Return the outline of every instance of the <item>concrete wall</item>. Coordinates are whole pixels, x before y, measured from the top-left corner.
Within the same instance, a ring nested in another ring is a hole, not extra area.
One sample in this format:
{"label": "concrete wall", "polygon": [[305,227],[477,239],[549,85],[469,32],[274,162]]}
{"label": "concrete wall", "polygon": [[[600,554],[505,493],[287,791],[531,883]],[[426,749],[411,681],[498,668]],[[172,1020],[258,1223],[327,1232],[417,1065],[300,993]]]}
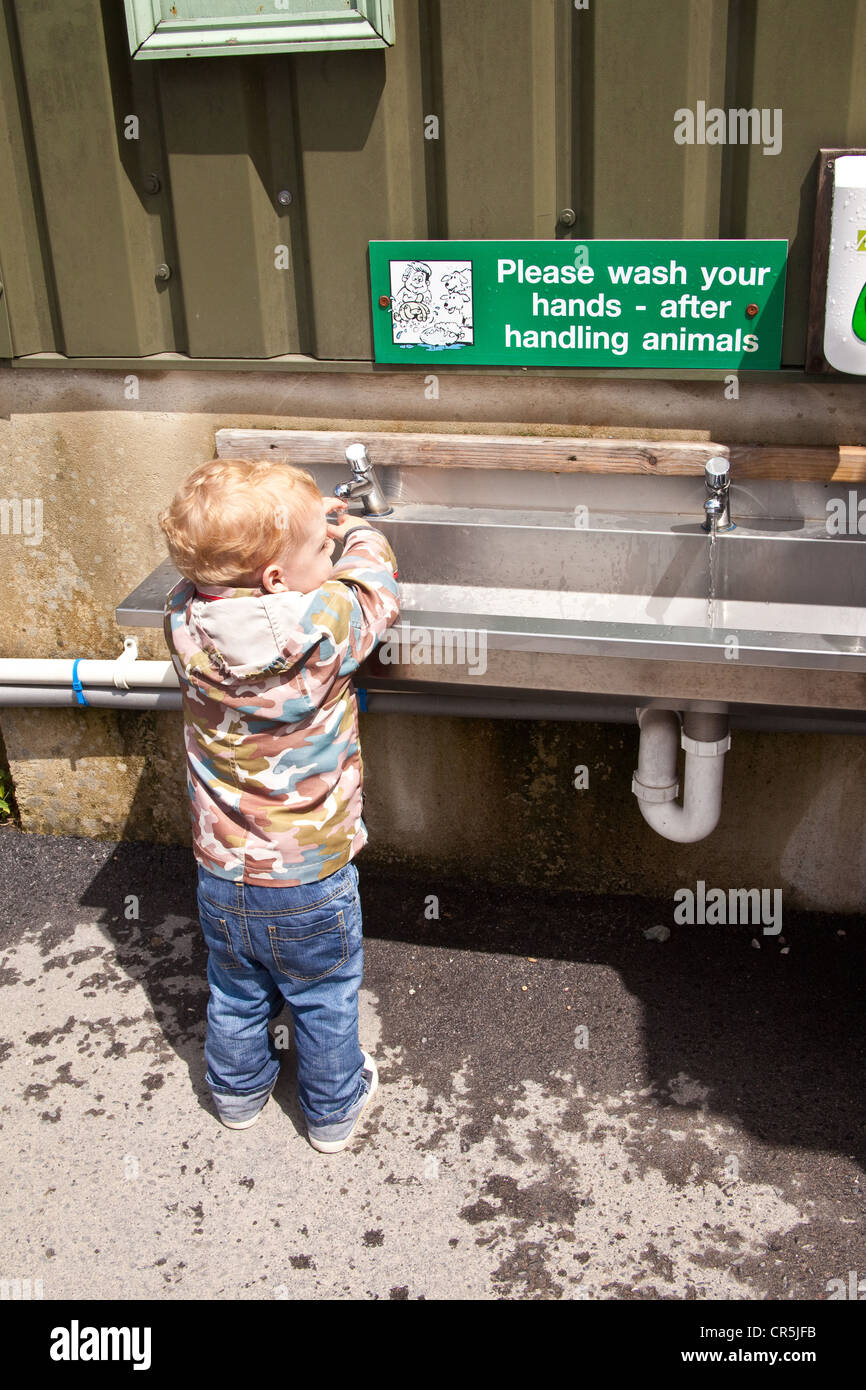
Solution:
{"label": "concrete wall", "polygon": [[[866,393],[858,383],[782,381],[742,388],[739,402],[725,400],[722,380],[689,382],[469,375],[447,377],[438,402],[424,399],[423,378],[412,374],[140,373],[138,400],[125,399],[123,373],[8,369],[0,371],[0,496],[43,499],[44,535],[38,546],[15,534],[0,536],[4,599],[0,616],[0,655],[113,657],[122,646],[112,609],[165,556],[156,516],[186,471],[214,453],[214,430],[223,427],[381,428],[709,439],[727,443],[856,444],[866,438]],[[638,740],[636,727],[470,720],[368,714],[362,720],[370,844],[364,858],[431,874],[459,873],[505,881],[543,881],[589,891],[668,893],[701,877],[712,886],[783,887],[786,905],[855,912],[863,909],[866,744],[853,736],[737,734],[727,762],[723,820],[712,838],[694,847],[669,844],[646,828],[629,789]],[[3,709],[0,723],[24,827],[37,832],[189,842],[179,714]],[[142,657],[165,658],[161,632],[137,631]],[[589,788],[574,789],[574,767],[589,767]]]}

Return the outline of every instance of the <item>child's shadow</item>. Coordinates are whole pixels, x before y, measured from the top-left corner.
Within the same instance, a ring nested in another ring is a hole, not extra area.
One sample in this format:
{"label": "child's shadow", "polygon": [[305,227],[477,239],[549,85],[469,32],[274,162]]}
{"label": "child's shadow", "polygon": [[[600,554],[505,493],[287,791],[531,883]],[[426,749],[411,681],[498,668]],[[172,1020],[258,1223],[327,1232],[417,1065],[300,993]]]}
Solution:
{"label": "child's shadow", "polygon": [[[154,1056],[156,1069],[169,1063],[173,1052],[187,1067],[190,1085],[203,1110],[219,1121],[206,1078],[204,1051],[208,989],[206,972],[207,952],[196,912],[196,864],[189,850],[123,842],[92,879],[80,901],[95,910],[95,919],[111,944],[118,969],[145,991],[155,1019]],[[297,1064],[291,1014],[286,1006],[268,1025],[275,1037],[282,1067],[270,1100],[284,1112],[299,1135],[306,1136],[306,1120],[297,1098]]]}

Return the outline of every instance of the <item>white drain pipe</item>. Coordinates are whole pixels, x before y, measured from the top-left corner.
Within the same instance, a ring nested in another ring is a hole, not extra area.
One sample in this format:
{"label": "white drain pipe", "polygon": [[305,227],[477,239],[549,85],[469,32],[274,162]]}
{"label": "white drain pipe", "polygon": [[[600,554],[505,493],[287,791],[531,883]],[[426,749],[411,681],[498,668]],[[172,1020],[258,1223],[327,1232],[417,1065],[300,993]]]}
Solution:
{"label": "white drain pipe", "polygon": [[124,649],[117,660],[12,658],[0,659],[0,706],[26,706],[35,707],[78,706],[94,708],[123,707],[128,709],[181,708],[181,695],[177,676],[171,661],[140,661],[135,638],[124,639]]}
{"label": "white drain pipe", "polygon": [[180,689],[118,689],[111,686],[96,687],[85,686],[81,700],[72,686],[42,686],[31,684],[18,686],[0,683],[0,707],[19,707],[40,708],[63,707],[109,708],[133,710],[152,709],[179,709],[183,706]]}
{"label": "white drain pipe", "polygon": [[[178,679],[170,661],[144,661],[121,656],[117,661],[92,659],[80,659],[77,664],[77,677],[84,686],[159,689],[178,689]],[[0,660],[0,684],[20,686],[57,686],[72,687],[75,662],[70,659],[29,659],[8,658]]]}
{"label": "white drain pipe", "polygon": [[[706,838],[716,828],[721,814],[724,756],[731,744],[727,716],[686,712],[682,732],[678,715],[672,711],[645,707],[637,711],[640,734],[638,767],[633,777],[632,788],[644,819],[660,835],[675,842],[690,843]],[[679,790],[677,766],[679,745],[686,750],[685,784],[682,804],[676,800]]]}

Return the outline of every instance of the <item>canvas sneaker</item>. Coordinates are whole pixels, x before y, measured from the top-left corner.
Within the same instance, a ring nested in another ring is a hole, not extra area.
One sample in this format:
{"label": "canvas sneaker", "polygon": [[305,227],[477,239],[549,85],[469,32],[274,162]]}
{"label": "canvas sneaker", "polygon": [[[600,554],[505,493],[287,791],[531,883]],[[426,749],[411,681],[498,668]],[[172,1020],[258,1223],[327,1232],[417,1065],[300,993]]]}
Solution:
{"label": "canvas sneaker", "polygon": [[356,1113],[335,1124],[314,1126],[308,1124],[308,1135],[311,1145],[319,1152],[332,1153],[344,1150],[355,1132],[361,1117],[372,1099],[378,1087],[378,1072],[374,1059],[365,1052],[362,1075],[368,1087],[367,1094]]}

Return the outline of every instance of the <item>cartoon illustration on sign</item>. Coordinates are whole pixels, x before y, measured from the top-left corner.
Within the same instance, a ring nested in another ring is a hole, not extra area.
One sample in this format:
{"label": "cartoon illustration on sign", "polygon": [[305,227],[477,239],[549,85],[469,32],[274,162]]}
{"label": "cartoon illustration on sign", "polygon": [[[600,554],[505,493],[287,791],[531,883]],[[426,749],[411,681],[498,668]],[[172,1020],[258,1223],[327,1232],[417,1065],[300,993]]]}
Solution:
{"label": "cartoon illustration on sign", "polygon": [[390,261],[391,307],[394,343],[404,346],[424,346],[432,348],[458,347],[473,343],[472,261]]}

